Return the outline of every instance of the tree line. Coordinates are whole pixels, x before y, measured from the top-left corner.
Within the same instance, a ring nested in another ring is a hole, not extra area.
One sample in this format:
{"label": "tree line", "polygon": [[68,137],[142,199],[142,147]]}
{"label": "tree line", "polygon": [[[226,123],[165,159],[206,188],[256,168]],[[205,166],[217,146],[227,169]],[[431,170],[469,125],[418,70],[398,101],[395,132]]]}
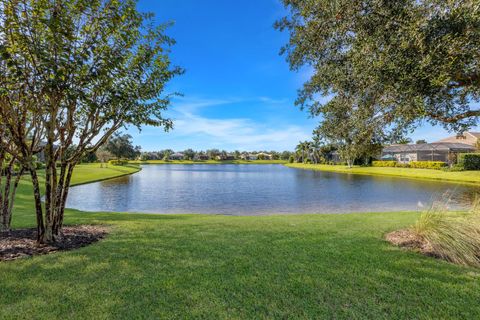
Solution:
{"label": "tree line", "polygon": [[[277,152],[279,151],[242,151],[236,150],[232,152],[229,152],[225,150],[211,149],[197,151],[192,149],[185,149],[187,150],[177,152],[182,154],[184,160],[207,160],[228,159],[230,158],[234,160],[247,159],[250,157],[254,156],[261,160],[266,160],[268,158],[272,160],[288,160],[293,153],[289,151]],[[159,150],[161,151],[143,152],[140,155],[139,160],[143,161],[154,160],[168,160],[176,152],[171,149]]]}

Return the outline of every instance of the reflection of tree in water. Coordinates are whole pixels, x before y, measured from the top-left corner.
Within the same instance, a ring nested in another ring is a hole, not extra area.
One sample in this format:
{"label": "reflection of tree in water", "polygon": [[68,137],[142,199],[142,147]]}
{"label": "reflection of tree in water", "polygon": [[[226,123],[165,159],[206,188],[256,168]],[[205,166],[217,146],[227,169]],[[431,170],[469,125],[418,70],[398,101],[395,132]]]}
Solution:
{"label": "reflection of tree in water", "polygon": [[477,200],[480,194],[480,187],[458,186],[454,186],[448,189],[447,189],[442,192],[437,192],[432,194],[431,200],[427,203],[422,203],[422,208],[427,208],[433,205],[438,204],[445,206],[450,210],[463,210],[471,208],[472,204]]}
{"label": "reflection of tree in water", "polygon": [[126,185],[130,183],[131,176],[130,175],[126,175],[128,176],[125,176],[109,180],[107,180],[101,181],[102,188],[103,187],[108,187],[122,185]]}

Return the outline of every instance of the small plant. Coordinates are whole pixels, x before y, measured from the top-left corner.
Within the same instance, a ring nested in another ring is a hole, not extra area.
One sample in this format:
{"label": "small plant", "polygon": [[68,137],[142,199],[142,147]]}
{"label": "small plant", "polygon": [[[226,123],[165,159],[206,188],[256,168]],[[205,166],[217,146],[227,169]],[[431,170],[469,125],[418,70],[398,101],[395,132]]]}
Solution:
{"label": "small plant", "polygon": [[467,213],[449,212],[448,205],[451,197],[444,197],[444,200],[433,204],[427,211],[423,213],[411,230],[421,240],[424,251],[438,257],[457,264],[480,267],[480,199],[477,198],[472,205],[471,209]]}

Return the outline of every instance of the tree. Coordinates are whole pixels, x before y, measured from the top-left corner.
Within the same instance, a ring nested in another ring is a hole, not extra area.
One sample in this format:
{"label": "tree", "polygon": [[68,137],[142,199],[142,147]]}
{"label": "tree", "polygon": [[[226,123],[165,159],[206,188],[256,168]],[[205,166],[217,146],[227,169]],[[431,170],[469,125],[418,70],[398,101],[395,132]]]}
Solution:
{"label": "tree", "polygon": [[353,101],[344,97],[335,99],[336,106],[331,108],[323,115],[323,120],[314,133],[328,143],[333,145],[339,154],[340,158],[346,161],[348,166],[352,167],[355,161],[362,158],[363,163],[367,164],[370,158],[377,156],[380,152],[385,138],[383,131],[383,123],[379,118],[375,117],[376,109],[374,104],[370,104],[366,100],[362,106],[355,105]]}
{"label": "tree", "polygon": [[[165,25],[155,27],[152,23],[152,15],[137,12],[135,1],[97,0],[78,1],[72,0],[31,1],[3,0],[0,24],[0,60],[2,88],[2,116],[12,137],[13,142],[21,153],[20,161],[28,165],[34,189],[39,242],[54,242],[61,234],[65,206],[74,167],[86,152],[93,152],[103,145],[111,135],[124,125],[139,127],[144,124],[171,128],[171,120],[163,117],[162,113],[170,104],[169,96],[162,95],[166,84],[172,77],[181,73],[181,69],[171,67],[167,49],[174,42],[164,34]],[[37,172],[29,160],[37,149],[39,137],[45,137],[45,200],[42,206]],[[17,95],[5,94],[4,84],[14,89]],[[14,125],[23,121],[27,130]],[[74,152],[66,152],[75,142]]]}
{"label": "tree", "polygon": [[96,155],[97,159],[101,162],[100,167],[108,167],[108,161],[114,157],[105,147],[101,147],[96,151]]}
{"label": "tree", "polygon": [[392,141],[395,143],[398,144],[411,144],[413,142],[411,138],[406,137],[402,137],[400,138]]}
{"label": "tree", "polygon": [[[16,191],[21,178],[24,172],[25,168],[18,160],[14,154],[8,133],[3,126],[0,125],[0,231],[10,231],[12,219],[13,207]],[[8,150],[13,153],[8,153]]]}
{"label": "tree", "polygon": [[125,159],[129,159],[133,160],[138,156],[140,151],[140,147],[134,147],[132,141],[132,137],[128,134],[114,133],[108,140],[105,145],[105,150],[109,152],[118,159],[124,158]]}
{"label": "tree", "polygon": [[188,149],[183,152],[184,155],[186,160],[194,160],[196,153],[195,151],[191,149]]}
{"label": "tree", "polygon": [[299,142],[299,143],[296,147],[296,152],[298,156],[297,158],[297,162],[303,162],[305,163],[308,157],[310,151],[311,145],[312,144],[308,141],[302,141],[304,142]]}
{"label": "tree", "polygon": [[288,151],[283,151],[280,156],[280,159],[283,160],[289,160],[292,155],[292,152]]}
{"label": "tree", "polygon": [[167,161],[169,160],[171,155],[174,153],[173,150],[169,149],[167,149],[163,151],[163,156],[162,160]]}
{"label": "tree", "polygon": [[[477,123],[480,110],[471,104],[480,100],[480,9],[477,1],[409,0],[388,1],[384,0],[368,0],[362,1],[340,0],[336,1],[324,0],[305,1],[297,0],[282,0],[291,14],[276,23],[276,28],[290,32],[290,41],[281,50],[293,70],[299,70],[304,67],[312,71],[312,75],[299,92],[297,104],[303,108],[308,108],[311,114],[316,116],[336,106],[335,97],[345,96],[361,105],[361,101],[373,97],[378,108],[376,116],[383,122],[383,127],[393,135],[400,135],[425,120],[435,124],[439,123],[452,130],[461,131]],[[326,102],[317,98],[322,95],[334,98]]]}
{"label": "tree", "polygon": [[207,150],[206,153],[210,160],[216,160],[216,157],[220,155],[220,151],[217,149],[209,149],[211,150]]}
{"label": "tree", "polygon": [[419,140],[418,140],[414,143],[419,144],[427,144],[427,141],[423,139]]}

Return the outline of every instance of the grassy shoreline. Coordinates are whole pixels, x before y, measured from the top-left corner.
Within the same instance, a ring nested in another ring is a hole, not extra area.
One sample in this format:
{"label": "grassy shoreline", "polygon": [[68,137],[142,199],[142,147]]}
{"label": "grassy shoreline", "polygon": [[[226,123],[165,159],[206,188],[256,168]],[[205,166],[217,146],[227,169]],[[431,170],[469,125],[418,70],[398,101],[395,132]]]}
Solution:
{"label": "grassy shoreline", "polygon": [[332,172],[348,174],[374,175],[377,176],[388,176],[409,179],[415,179],[430,180],[443,181],[451,183],[474,185],[480,186],[480,171],[471,171],[451,172],[439,170],[427,169],[405,168],[377,167],[364,167],[356,166],[351,168],[341,165],[306,164],[298,163],[290,163],[285,165],[291,168],[312,170]]}
{"label": "grassy shoreline", "polygon": [[[102,224],[111,226],[111,234],[99,243],[73,251],[0,263],[0,319],[36,318],[63,319],[67,314],[70,319],[101,318],[215,318],[219,319],[272,318],[404,318],[480,318],[480,270],[451,264],[391,246],[383,240],[384,233],[406,227],[418,218],[418,212],[362,213],[350,214],[249,216],[185,215],[163,215],[87,212],[66,209],[66,224]],[[73,177],[73,184],[83,183],[135,172],[138,168],[110,167],[102,170],[98,165],[84,165],[77,168]],[[22,181],[14,214],[14,228],[34,226],[32,196],[28,181]]]}

